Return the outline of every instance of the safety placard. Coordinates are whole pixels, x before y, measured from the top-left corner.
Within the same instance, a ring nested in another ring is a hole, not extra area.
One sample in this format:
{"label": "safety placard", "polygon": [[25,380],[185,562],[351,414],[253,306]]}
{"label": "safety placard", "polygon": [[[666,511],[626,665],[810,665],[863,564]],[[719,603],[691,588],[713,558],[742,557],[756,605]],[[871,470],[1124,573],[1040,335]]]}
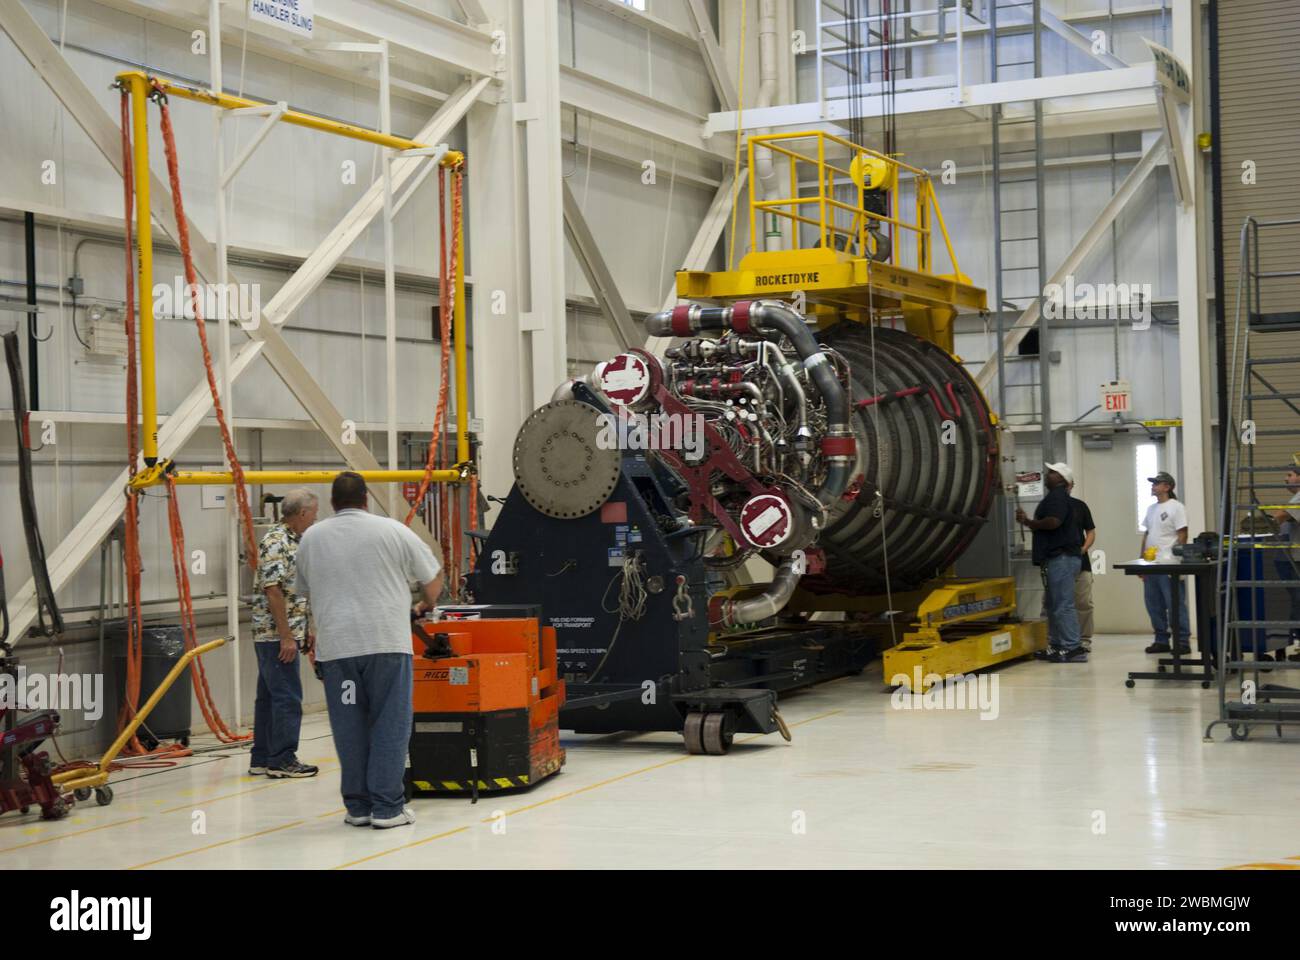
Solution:
{"label": "safety placard", "polygon": [[270,24],[308,38],[312,36],[314,13],[314,0],[249,0],[248,11],[250,20]]}
{"label": "safety placard", "polygon": [[1131,390],[1129,382],[1121,380],[1107,383],[1101,385],[1101,399],[1100,406],[1105,413],[1128,413],[1131,408]]}
{"label": "safety placard", "polygon": [[1040,472],[1016,473],[1017,494],[1020,498],[1027,499],[1041,498],[1044,493],[1043,478]]}

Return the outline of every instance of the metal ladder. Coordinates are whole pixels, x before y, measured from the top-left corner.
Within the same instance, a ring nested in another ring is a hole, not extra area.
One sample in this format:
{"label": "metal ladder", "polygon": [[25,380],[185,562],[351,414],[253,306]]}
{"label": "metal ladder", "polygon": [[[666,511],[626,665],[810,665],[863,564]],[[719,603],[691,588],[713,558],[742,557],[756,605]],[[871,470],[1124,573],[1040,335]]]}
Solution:
{"label": "metal ladder", "polygon": [[[1253,356],[1252,348],[1279,334],[1300,345],[1300,312],[1265,312],[1261,290],[1264,281],[1300,277],[1300,270],[1261,271],[1260,266],[1260,231],[1300,225],[1300,218],[1263,221],[1248,216],[1241,230],[1239,279],[1232,342],[1232,371],[1236,373],[1236,416],[1226,427],[1229,436],[1222,469],[1220,511],[1221,527],[1226,533],[1217,582],[1218,621],[1221,625],[1217,672],[1219,718],[1206,728],[1207,740],[1216,725],[1226,724],[1232,739],[1245,740],[1254,726],[1273,727],[1281,738],[1285,726],[1300,726],[1300,689],[1280,682],[1288,670],[1300,669],[1300,662],[1261,660],[1271,640],[1281,653],[1288,643],[1282,638],[1300,629],[1300,619],[1290,619],[1288,590],[1300,590],[1300,559],[1296,551],[1257,529],[1259,522],[1246,523],[1284,508],[1289,495],[1280,482],[1260,483],[1261,475],[1284,473],[1293,464],[1257,463],[1255,441],[1262,437],[1293,438],[1292,449],[1300,449],[1300,391],[1277,387],[1278,376],[1292,377],[1300,387],[1300,355]],[[1257,405],[1279,403],[1286,412],[1283,428],[1253,431],[1248,443],[1244,437],[1246,423],[1254,424]],[[1229,699],[1229,675],[1237,678],[1238,699]],[[1270,617],[1269,606],[1284,612],[1285,617]],[[1244,576],[1238,569],[1243,560],[1249,569]]]}
{"label": "metal ladder", "polygon": [[[991,121],[994,252],[994,308],[997,320],[998,408],[1006,416],[1008,388],[1030,389],[1038,399],[1037,412],[1043,428],[1043,460],[1052,460],[1050,381],[1045,316],[1039,319],[1039,368],[1037,378],[1023,384],[1008,384],[1002,347],[1005,330],[1003,310],[1023,311],[1035,299],[1041,297],[1046,277],[1043,117],[1041,100],[1034,100],[1028,113],[1008,115],[1002,104],[992,106]],[[1043,76],[1040,0],[987,0],[989,81]],[[1016,537],[1008,537],[1008,560],[1026,559],[1028,554],[1016,551]],[[1029,45],[1029,59],[1014,48]],[[1009,531],[1016,527],[1010,519],[1011,503],[1007,503]],[[1025,33],[1026,20],[1032,32]]]}

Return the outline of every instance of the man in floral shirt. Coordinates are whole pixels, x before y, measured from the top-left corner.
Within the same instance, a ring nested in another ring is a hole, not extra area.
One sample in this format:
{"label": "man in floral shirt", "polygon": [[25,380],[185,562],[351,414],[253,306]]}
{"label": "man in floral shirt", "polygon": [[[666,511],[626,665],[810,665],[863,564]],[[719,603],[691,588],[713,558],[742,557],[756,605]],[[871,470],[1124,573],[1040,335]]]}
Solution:
{"label": "man in floral shirt", "polygon": [[280,778],[314,777],[319,768],[300,762],[296,755],[302,718],[302,691],[298,651],[310,649],[307,599],[293,592],[298,544],[303,533],[317,520],[318,498],[308,489],[295,489],[286,494],[281,505],[282,519],[261,539],[253,602],[253,636],[259,672],[255,705],[254,735],[249,774]]}

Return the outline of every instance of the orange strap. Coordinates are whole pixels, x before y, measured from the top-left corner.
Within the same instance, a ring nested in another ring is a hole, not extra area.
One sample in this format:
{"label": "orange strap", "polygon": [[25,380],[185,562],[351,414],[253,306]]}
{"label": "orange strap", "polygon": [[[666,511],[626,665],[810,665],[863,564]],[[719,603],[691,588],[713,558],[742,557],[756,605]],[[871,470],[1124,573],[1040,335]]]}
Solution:
{"label": "orange strap", "polygon": [[[124,91],[121,100],[126,268],[124,323],[127,345],[126,419],[129,473],[135,476],[139,455],[138,401],[133,236],[134,192],[130,131],[130,103]],[[142,566],[139,530],[140,491],[127,488],[124,521],[124,557],[129,608],[127,638],[127,672],[125,698],[119,717],[119,731],[136,716],[141,688],[142,621]],[[185,561],[184,541],[172,483],[168,477],[173,562],[176,569],[182,624],[188,649],[195,645],[192,596]],[[192,676],[203,714],[213,732],[226,742],[244,739],[230,734],[213,706],[200,658],[195,660]],[[169,170],[174,174],[172,184],[181,230],[188,282],[195,283],[176,171],[174,142],[164,106],[164,132],[168,147]],[[191,751],[177,744],[162,745],[148,752],[137,737],[132,738],[123,751],[125,755],[145,755],[153,759],[189,756]],[[218,400],[201,318],[195,306],[214,404]],[[233,449],[218,402],[217,413],[228,451]],[[246,531],[251,542],[251,512],[246,512]],[[241,470],[236,473],[243,491]]]}
{"label": "orange strap", "polygon": [[[449,389],[452,330],[452,319],[455,303],[455,283],[458,255],[454,239],[459,233],[462,211],[461,203],[463,176],[461,168],[457,167],[453,173],[453,243],[448,245],[446,223],[446,168],[439,167],[440,277],[439,282],[440,330],[440,379],[431,440],[426,458],[425,473],[405,521],[409,526],[427,495],[434,469],[443,465],[439,452],[445,432],[447,405]],[[439,514],[439,527],[445,525],[445,510]],[[447,546],[444,539],[442,544],[445,557]]]}
{"label": "orange strap", "polygon": [[[194,612],[182,523],[179,510],[178,499],[173,478],[167,474],[168,510],[173,562],[180,601],[180,609],[185,648],[188,652],[197,646]],[[192,663],[191,678],[202,715],[209,728],[222,742],[233,743],[251,739],[252,734],[240,735],[232,733],[225,725],[209,689],[202,657],[196,657]]]}
{"label": "orange strap", "polygon": [[[161,125],[178,234],[178,241],[183,260],[186,281],[191,294],[197,331],[214,409],[227,459],[233,476],[236,499],[241,517],[248,564],[255,571],[258,564],[258,550],[243,470],[235,450],[231,433],[221,402],[201,309],[197,274],[193,264],[186,217],[184,212],[177,153],[168,104],[165,97],[160,97]],[[154,87],[161,93],[158,82],[154,79]],[[228,322],[228,318],[223,317],[221,322]]]}

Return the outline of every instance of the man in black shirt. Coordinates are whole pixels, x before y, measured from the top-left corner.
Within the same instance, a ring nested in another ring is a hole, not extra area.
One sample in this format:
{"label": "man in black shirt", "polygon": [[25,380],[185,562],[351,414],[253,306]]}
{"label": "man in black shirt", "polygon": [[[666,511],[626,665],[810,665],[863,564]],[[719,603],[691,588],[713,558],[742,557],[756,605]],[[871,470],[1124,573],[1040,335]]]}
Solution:
{"label": "man in black shirt", "polygon": [[1047,463],[1045,480],[1048,491],[1031,520],[1020,507],[1016,513],[1017,521],[1033,531],[1032,562],[1040,567],[1048,612],[1049,648],[1036,654],[1037,658],[1053,662],[1086,662],[1088,655],[1080,643],[1079,624],[1074,602],[1074,583],[1081,564],[1079,559],[1083,537],[1075,520],[1068,489],[1074,476],[1065,463]]}
{"label": "man in black shirt", "polygon": [[1093,630],[1093,615],[1094,607],[1092,595],[1093,577],[1090,551],[1096,539],[1096,527],[1088,505],[1083,501],[1073,496],[1074,483],[1069,483],[1074,522],[1083,538],[1080,567],[1075,579],[1074,600],[1080,628],[1080,637],[1083,648],[1090,653]]}

